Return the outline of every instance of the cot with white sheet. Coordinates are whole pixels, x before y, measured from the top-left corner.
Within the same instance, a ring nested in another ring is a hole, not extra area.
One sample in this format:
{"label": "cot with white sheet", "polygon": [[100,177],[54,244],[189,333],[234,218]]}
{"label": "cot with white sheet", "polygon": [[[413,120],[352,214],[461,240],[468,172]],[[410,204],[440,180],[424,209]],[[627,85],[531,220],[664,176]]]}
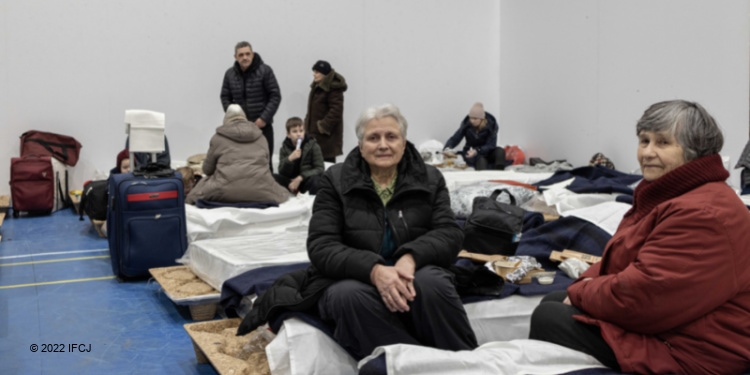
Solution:
{"label": "cot with white sheet", "polygon": [[[228,279],[253,269],[307,261],[305,246],[307,223],[311,217],[312,197],[298,196],[277,208],[261,209],[226,209],[202,210],[193,208],[188,210],[188,231],[191,242],[184,261],[195,274],[217,289]],[[357,373],[357,363],[324,332],[300,320],[292,318],[284,321],[277,337],[266,350],[273,374],[318,373]],[[513,294],[505,298],[464,304],[468,317],[480,344],[487,344],[489,348],[503,347],[491,343],[525,339],[528,335],[530,314],[541,299],[543,294],[522,295]],[[523,173],[508,171],[452,171],[444,173],[448,189],[454,189],[480,181],[495,180],[510,180],[530,184],[546,179],[551,173]],[[598,215],[596,209],[572,211],[588,204],[577,202],[581,194],[560,198],[560,202],[576,202],[564,207],[580,218],[581,226],[595,227],[607,220],[618,222],[617,217],[622,215],[622,205],[617,212]],[[533,245],[542,254],[564,244],[547,243],[542,240]],[[571,363],[581,362],[587,367],[597,367],[597,361],[575,355],[570,355]],[[598,246],[609,237],[604,230],[598,229],[597,239],[591,241]],[[524,241],[531,243],[539,238],[525,235]],[[540,347],[514,341],[515,345]],[[396,353],[396,349],[384,349],[384,353]],[[563,356],[570,354],[563,350],[557,350]],[[400,362],[392,360],[394,367]],[[565,277],[559,274],[557,280]],[[594,224],[590,221],[601,221]]]}

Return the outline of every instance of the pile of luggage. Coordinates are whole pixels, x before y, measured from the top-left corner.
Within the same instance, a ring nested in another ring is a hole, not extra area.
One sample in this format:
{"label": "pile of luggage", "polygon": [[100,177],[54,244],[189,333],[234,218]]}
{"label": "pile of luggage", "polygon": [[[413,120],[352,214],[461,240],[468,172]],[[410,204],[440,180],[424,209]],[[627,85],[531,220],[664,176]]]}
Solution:
{"label": "pile of luggage", "polygon": [[46,132],[32,130],[21,134],[20,157],[11,158],[10,181],[13,212],[13,217],[19,217],[20,213],[39,214],[48,214],[63,208],[71,207],[73,203],[68,192],[68,167],[74,167],[78,161],[81,145],[75,138],[69,136]]}
{"label": "pile of luggage", "polygon": [[[127,148],[134,166],[132,173],[112,173],[107,180],[92,181],[84,185],[79,209],[80,219],[85,213],[93,222],[106,220],[106,233],[114,275],[121,279],[141,278],[148,277],[150,268],[173,266],[187,248],[187,240],[183,181],[181,175],[170,167],[168,159],[158,157],[168,153],[167,141],[164,135],[164,114],[156,112],[130,109],[126,114]],[[21,135],[21,157],[11,159],[11,195],[14,218],[24,212],[32,214],[48,214],[65,207],[74,205],[68,192],[67,167],[76,165],[82,145],[72,137],[51,133],[30,131]]]}

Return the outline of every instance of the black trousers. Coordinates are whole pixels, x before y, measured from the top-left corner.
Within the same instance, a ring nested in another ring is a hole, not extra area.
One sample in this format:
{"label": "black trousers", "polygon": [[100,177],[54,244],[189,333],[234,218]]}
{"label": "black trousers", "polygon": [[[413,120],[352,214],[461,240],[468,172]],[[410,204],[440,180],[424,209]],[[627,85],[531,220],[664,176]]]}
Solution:
{"label": "black trousers", "polygon": [[356,356],[358,360],[370,354],[375,347],[400,343],[405,344],[422,345],[449,350],[471,350],[477,347],[477,342],[462,303],[452,282],[450,273],[440,267],[426,266],[416,272],[414,284],[416,293],[415,301],[409,303],[410,311],[403,313],[393,313],[388,310],[375,286],[351,279],[341,280],[328,288],[318,303],[318,309],[322,319],[335,324],[334,337],[338,343]]}
{"label": "black trousers", "polygon": [[272,162],[274,139],[274,133],[272,123],[267,123],[261,130],[267,141],[269,153],[269,169],[273,174],[273,162]]}
{"label": "black trousers", "polygon": [[475,170],[484,170],[488,169],[503,170],[505,169],[505,150],[501,147],[496,147],[485,157],[481,155],[477,155],[474,166]]}
{"label": "black trousers", "polygon": [[545,296],[532,313],[529,338],[553,343],[563,346],[588,354],[592,356],[608,367],[619,371],[620,367],[614,353],[611,348],[603,338],[598,327],[577,321],[571,316],[584,314],[574,306],[561,303],[567,296],[567,291],[557,291]]}
{"label": "black trousers", "polygon": [[[316,195],[318,188],[318,181],[321,175],[314,175],[307,178],[303,179],[299,186],[299,191],[303,193],[309,192],[310,195]],[[279,174],[272,174],[276,182],[283,187],[288,190],[288,187],[292,179],[283,175]]]}

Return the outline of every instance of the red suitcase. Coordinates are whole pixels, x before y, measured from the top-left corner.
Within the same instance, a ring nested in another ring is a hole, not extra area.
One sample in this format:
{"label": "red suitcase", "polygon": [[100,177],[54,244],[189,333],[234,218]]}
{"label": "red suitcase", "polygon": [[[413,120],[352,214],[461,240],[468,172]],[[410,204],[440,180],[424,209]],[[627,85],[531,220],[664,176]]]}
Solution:
{"label": "red suitcase", "polygon": [[28,156],[24,157],[11,158],[10,182],[13,213],[13,217],[18,217],[20,212],[47,213],[51,213],[54,207],[55,191],[55,178],[50,156]]}

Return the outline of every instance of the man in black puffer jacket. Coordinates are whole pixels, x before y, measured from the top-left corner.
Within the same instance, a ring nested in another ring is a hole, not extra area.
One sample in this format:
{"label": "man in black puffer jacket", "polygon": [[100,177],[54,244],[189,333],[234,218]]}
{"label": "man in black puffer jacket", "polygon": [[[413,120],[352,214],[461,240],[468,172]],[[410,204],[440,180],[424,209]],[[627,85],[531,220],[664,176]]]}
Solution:
{"label": "man in black puffer jacket", "polygon": [[[269,155],[269,162],[273,154],[274,146],[273,118],[281,101],[280,89],[272,69],[264,63],[260,55],[253,52],[251,45],[245,41],[237,43],[235,50],[235,64],[225,72],[220,98],[225,112],[230,104],[240,104],[248,120],[255,123],[261,130],[268,143]],[[272,169],[272,164],[268,166]]]}

